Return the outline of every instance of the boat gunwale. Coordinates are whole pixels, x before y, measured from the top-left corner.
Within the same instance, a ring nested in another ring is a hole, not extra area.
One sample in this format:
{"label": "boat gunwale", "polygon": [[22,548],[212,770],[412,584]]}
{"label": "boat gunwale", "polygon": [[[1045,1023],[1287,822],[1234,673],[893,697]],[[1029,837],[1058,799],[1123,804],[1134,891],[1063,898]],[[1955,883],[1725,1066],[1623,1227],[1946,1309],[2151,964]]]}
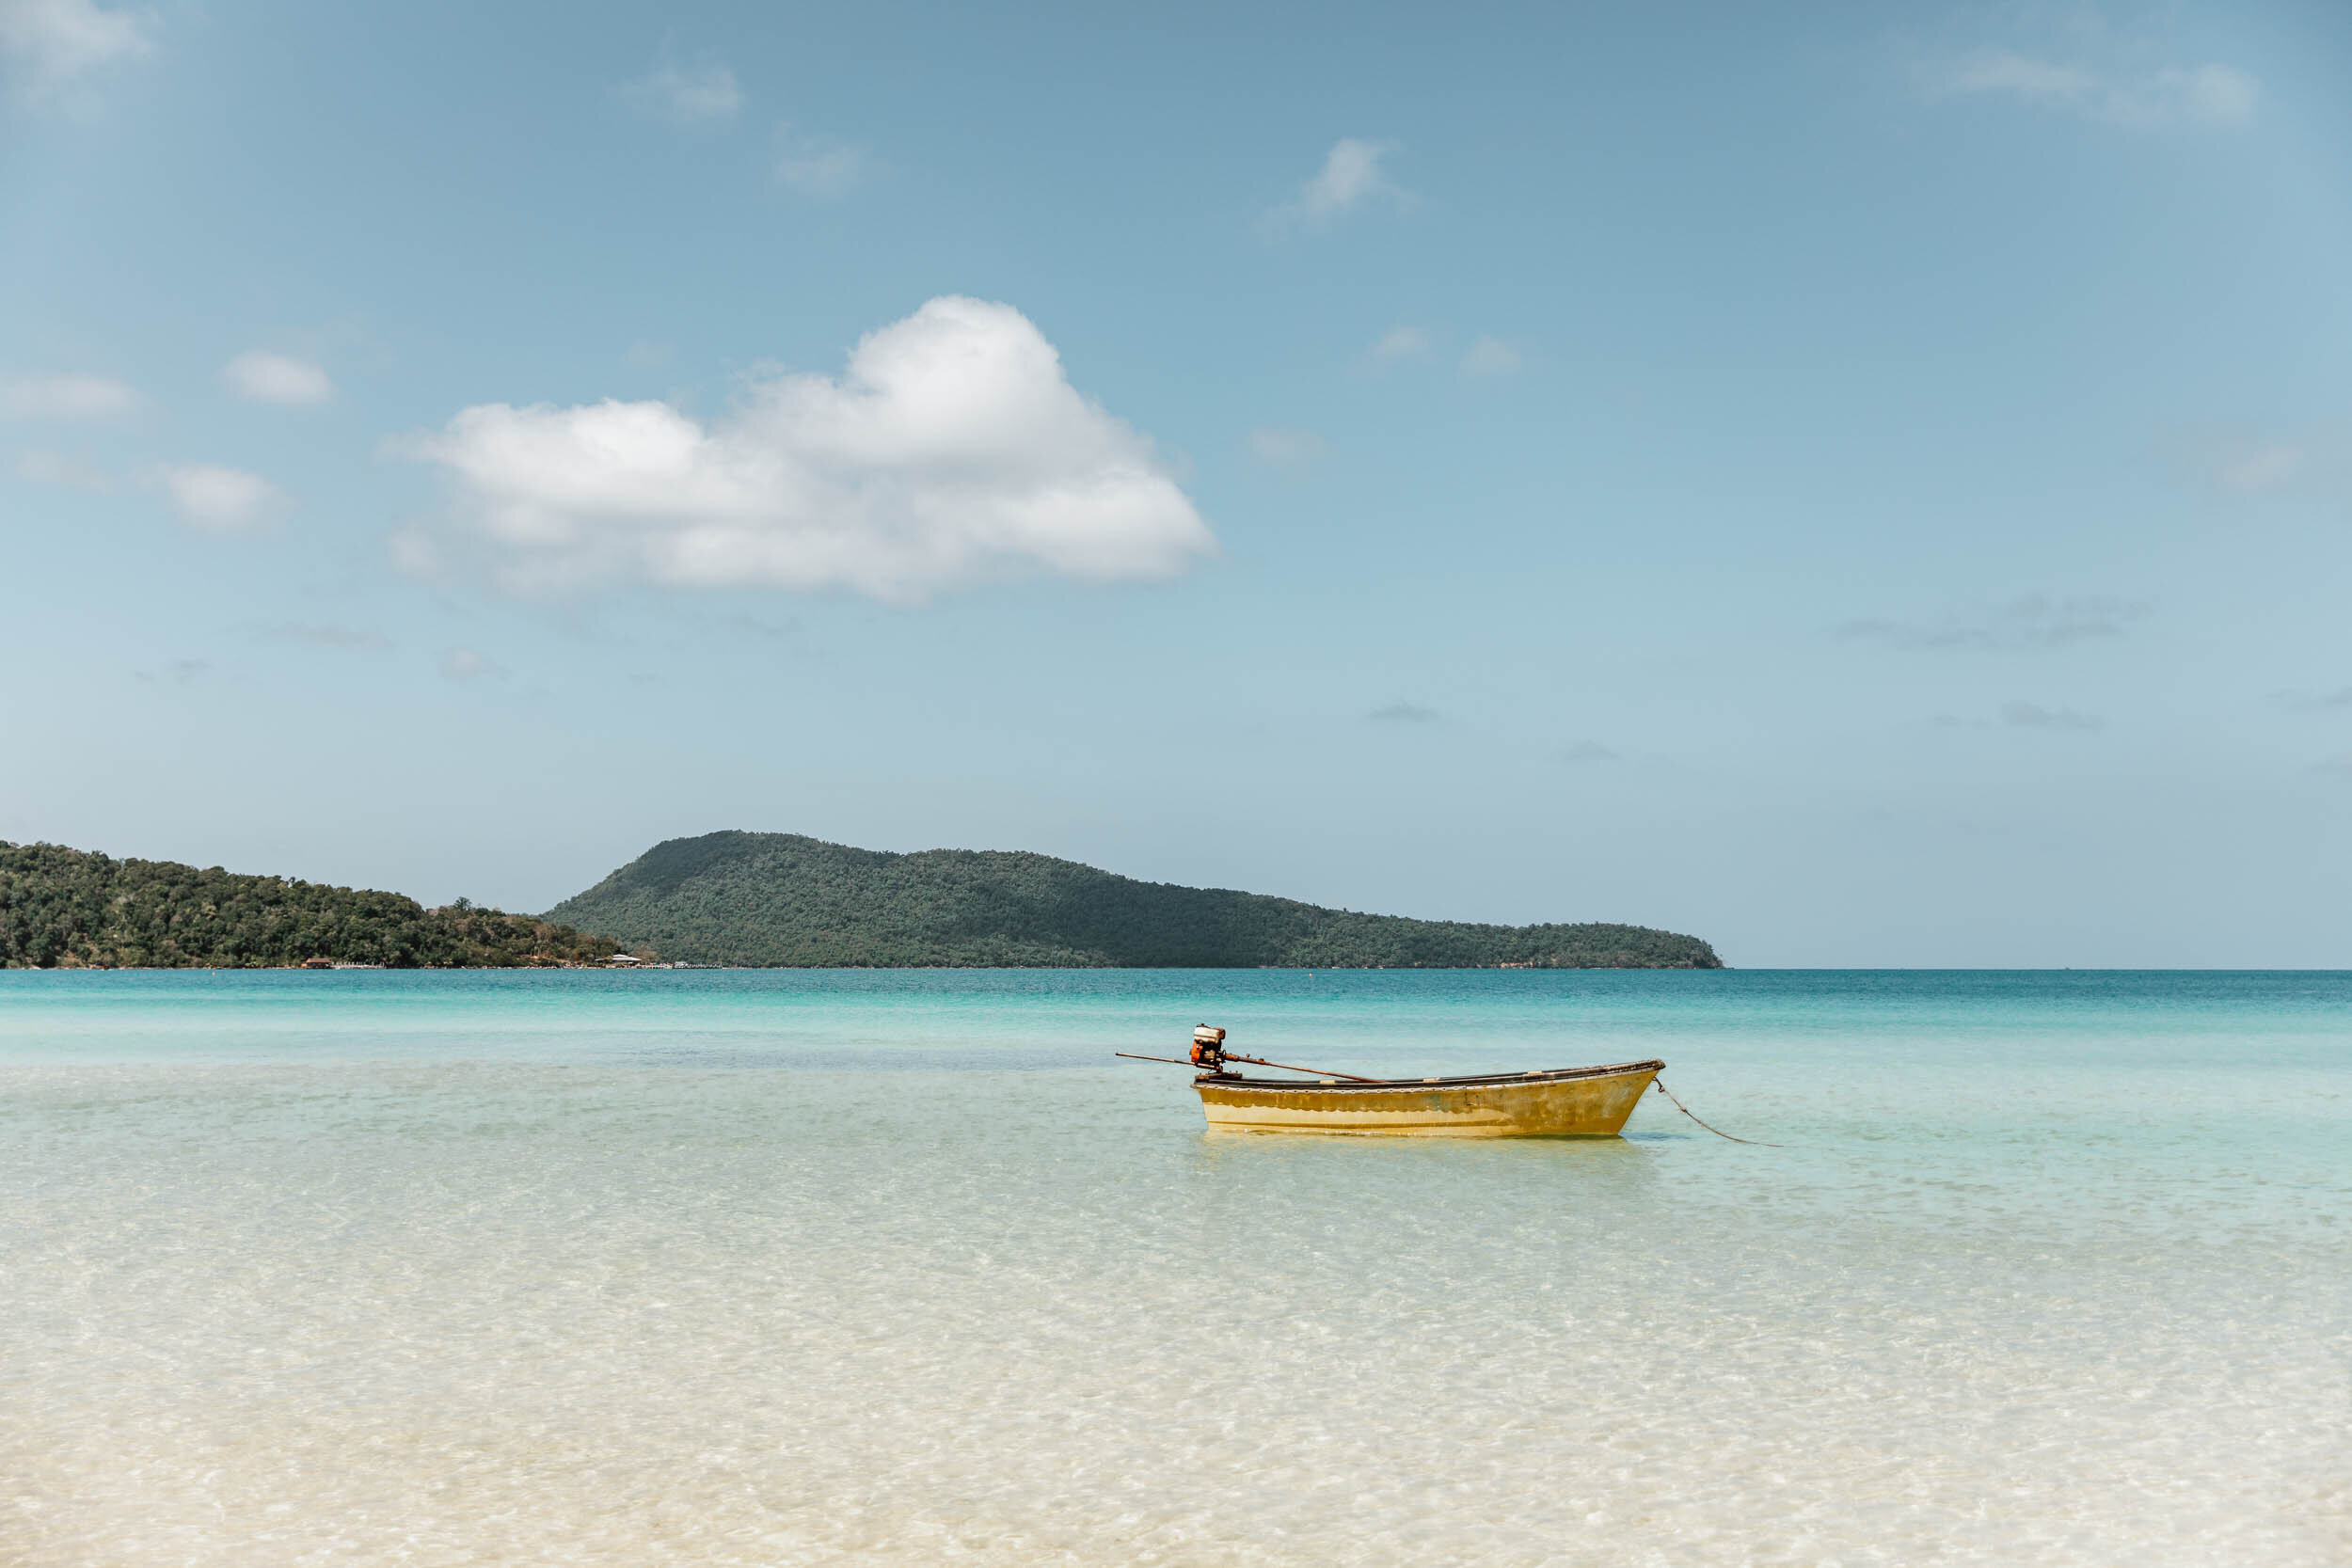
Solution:
{"label": "boat gunwale", "polygon": [[1534,1069],[1523,1072],[1426,1079],[1350,1079],[1265,1080],[1221,1074],[1202,1074],[1194,1080],[1195,1087],[1260,1091],[1368,1093],[1395,1092],[1432,1092],[1450,1088],[1502,1087],[1589,1080],[1647,1072],[1654,1075],[1665,1069],[1663,1060],[1651,1060],[1582,1068]]}

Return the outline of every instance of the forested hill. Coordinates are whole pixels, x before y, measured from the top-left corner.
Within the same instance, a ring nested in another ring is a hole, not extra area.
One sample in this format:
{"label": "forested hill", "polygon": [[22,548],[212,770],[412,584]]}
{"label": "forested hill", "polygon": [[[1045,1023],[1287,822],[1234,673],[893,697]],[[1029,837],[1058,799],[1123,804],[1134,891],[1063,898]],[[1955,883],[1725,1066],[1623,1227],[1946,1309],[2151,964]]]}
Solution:
{"label": "forested hill", "polygon": [[120,860],[46,844],[0,846],[0,967],[277,967],[340,962],[398,967],[506,967],[601,962],[619,945],[548,921],[466,905],[429,910],[402,895],[135,859]]}
{"label": "forested hill", "polygon": [[1722,968],[1710,945],[1695,938],[1630,926],[1591,924],[1513,927],[1448,923],[1339,911],[1279,897],[1146,882],[1035,853],[946,850],[904,854],[863,850],[796,835],[724,832],[666,842],[548,912],[548,918],[606,931],[688,962],[755,966],[1418,967]]}

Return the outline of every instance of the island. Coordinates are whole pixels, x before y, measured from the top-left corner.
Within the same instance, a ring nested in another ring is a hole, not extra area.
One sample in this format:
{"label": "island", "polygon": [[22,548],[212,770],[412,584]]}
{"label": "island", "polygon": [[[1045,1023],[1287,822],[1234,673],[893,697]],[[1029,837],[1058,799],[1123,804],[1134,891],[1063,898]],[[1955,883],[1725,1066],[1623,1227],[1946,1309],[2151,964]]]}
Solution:
{"label": "island", "polygon": [[1688,935],[1617,924],[1483,925],[1358,913],[1265,895],[1147,882],[1034,852],[939,849],[902,854],[856,848],[801,835],[730,831],[666,841],[548,912],[546,919],[601,931],[691,963],[755,967],[1543,968],[1722,969],[1709,943]]}
{"label": "island", "polygon": [[652,954],[547,920],[473,906],[468,899],[430,910],[401,895],[138,859],[120,859],[48,844],[17,845],[0,841],[0,966],[17,968],[500,968],[602,966],[621,951],[641,959]]}

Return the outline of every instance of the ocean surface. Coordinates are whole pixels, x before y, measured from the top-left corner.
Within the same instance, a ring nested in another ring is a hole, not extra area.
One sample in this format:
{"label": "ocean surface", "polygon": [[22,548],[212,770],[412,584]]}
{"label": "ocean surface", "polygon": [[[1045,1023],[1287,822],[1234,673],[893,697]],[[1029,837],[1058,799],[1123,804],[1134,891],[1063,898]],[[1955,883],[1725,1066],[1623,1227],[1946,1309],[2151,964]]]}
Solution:
{"label": "ocean surface", "polygon": [[[2341,974],[915,972],[56,974],[0,972],[0,1562],[25,1568],[370,1564],[2352,1564],[2352,975]],[[1179,1053],[1197,1022],[1227,1024],[1234,1049],[1343,1069],[1417,1074],[1664,1057],[1666,1085],[1716,1127],[1780,1148],[1723,1142],[1651,1096],[1621,1141],[1424,1143],[1207,1133],[1183,1069],[1114,1060],[1112,1049]]]}

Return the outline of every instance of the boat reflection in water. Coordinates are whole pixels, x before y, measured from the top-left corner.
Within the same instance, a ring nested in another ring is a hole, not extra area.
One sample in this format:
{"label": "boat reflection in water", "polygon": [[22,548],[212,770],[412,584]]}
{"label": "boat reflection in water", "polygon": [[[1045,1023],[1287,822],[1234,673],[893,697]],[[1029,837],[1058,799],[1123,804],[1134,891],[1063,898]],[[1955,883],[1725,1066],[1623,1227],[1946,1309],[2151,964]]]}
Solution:
{"label": "boat reflection in water", "polygon": [[[1194,1081],[1210,1128],[1220,1131],[1304,1132],[1358,1135],[1507,1137],[1611,1137],[1619,1135],[1638,1100],[1665,1066],[1661,1060],[1503,1074],[1411,1079],[1374,1079],[1278,1064],[1225,1052],[1225,1030],[1205,1025],[1196,1030],[1188,1063],[1201,1069]],[[1306,1074],[1304,1079],[1258,1079],[1231,1070],[1234,1061]]]}

